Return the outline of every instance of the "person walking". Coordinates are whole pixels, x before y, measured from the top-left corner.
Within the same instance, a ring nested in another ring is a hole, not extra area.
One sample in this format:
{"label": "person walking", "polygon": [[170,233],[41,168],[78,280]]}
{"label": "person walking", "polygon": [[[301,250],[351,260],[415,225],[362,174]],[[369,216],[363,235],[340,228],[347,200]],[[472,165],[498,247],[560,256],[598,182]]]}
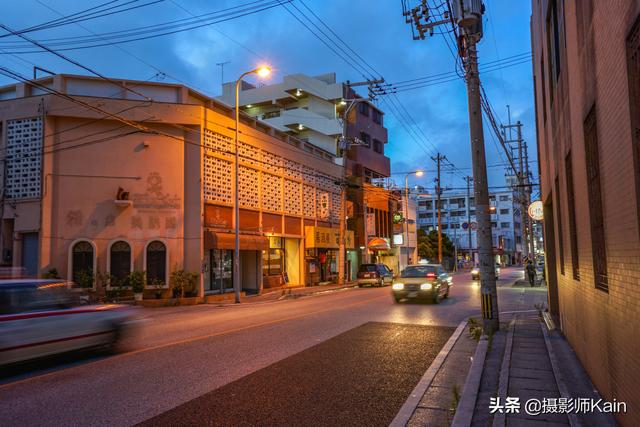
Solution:
{"label": "person walking", "polygon": [[525,269],[527,274],[530,285],[532,287],[535,285],[536,273],[535,267],[533,263],[534,262],[529,261],[528,262]]}

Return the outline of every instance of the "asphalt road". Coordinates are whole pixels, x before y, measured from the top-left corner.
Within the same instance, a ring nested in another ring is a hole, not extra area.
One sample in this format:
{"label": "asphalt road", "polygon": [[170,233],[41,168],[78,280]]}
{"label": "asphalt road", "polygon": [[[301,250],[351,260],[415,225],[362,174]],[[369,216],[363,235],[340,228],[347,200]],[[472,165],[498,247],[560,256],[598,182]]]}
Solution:
{"label": "asphalt road", "polygon": [[[283,366],[295,366],[294,372],[307,373],[316,382],[328,374],[345,379],[339,389],[352,390],[363,382],[361,373],[353,366],[366,365],[356,351],[345,365],[311,363],[327,357],[340,360],[336,355],[340,348],[348,350],[350,345],[343,337],[358,333],[367,322],[453,327],[470,316],[479,316],[479,288],[466,274],[455,277],[450,298],[439,304],[393,304],[389,288],[353,289],[293,300],[223,307],[211,305],[143,310],[141,326],[136,334],[128,340],[128,351],[111,357],[83,356],[32,365],[3,373],[0,379],[0,425],[132,425],[153,419],[160,422],[185,407],[202,408],[197,402],[205,401],[215,405],[218,393],[221,401],[241,390],[253,381],[261,385],[261,395],[268,394],[272,383],[274,392],[281,393],[288,387],[293,391],[299,382],[295,376],[287,375],[284,383],[266,382]],[[507,285],[523,275],[521,271],[503,269],[499,287],[500,311],[532,309],[534,301],[545,301],[545,290],[540,290],[533,300],[524,300],[524,291]],[[396,378],[394,385],[403,384],[397,398],[403,401],[411,388],[406,384],[419,378],[417,373],[404,375],[390,374],[394,361],[388,360],[388,369],[375,369],[370,373],[385,378]],[[370,342],[379,341],[399,362],[401,354],[388,345],[388,335],[379,330],[366,332]],[[436,338],[438,328],[425,328],[425,339],[433,340],[436,355],[446,338]],[[381,405],[371,410],[382,419],[386,417]],[[309,403],[308,391],[303,391],[300,408]],[[425,353],[423,365],[416,369],[425,371],[431,357]],[[268,412],[264,411],[256,413],[261,417]]]}

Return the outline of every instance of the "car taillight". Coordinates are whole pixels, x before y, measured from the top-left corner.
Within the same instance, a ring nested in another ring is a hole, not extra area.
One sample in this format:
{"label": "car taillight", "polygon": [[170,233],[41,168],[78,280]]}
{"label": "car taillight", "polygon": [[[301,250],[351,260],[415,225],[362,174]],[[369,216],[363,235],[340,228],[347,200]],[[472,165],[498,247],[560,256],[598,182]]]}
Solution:
{"label": "car taillight", "polygon": [[436,278],[436,274],[432,272],[428,272],[430,273],[427,273],[426,277],[428,278],[426,279],[434,279]]}

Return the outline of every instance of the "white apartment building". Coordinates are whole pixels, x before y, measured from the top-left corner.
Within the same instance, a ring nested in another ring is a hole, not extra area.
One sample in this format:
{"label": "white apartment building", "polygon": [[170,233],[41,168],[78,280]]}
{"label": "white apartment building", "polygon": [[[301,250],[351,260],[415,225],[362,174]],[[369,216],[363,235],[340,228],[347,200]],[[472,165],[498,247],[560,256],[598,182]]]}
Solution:
{"label": "white apartment building", "polygon": [[[304,149],[309,152],[320,151],[335,157],[337,153],[337,139],[342,133],[342,126],[337,112],[343,100],[343,83],[337,83],[335,72],[312,77],[302,74],[284,75],[282,82],[260,86],[256,86],[243,81],[240,88],[239,98],[241,107],[244,112],[266,123],[280,131],[287,132],[306,142]],[[222,94],[218,99],[231,106],[235,106],[235,82],[223,83]]]}
{"label": "white apartment building", "polygon": [[[519,262],[521,250],[521,237],[519,215],[519,207],[512,191],[490,193],[490,203],[493,211],[491,215],[494,254],[498,263],[509,265]],[[477,246],[475,206],[474,197],[468,197],[466,193],[446,194],[441,195],[441,216],[442,232],[457,246],[459,255],[477,262],[477,254],[475,250]],[[414,196],[417,202],[417,226],[425,231],[438,230],[437,197],[433,194],[422,194]],[[469,233],[471,237],[471,246],[469,240]]]}

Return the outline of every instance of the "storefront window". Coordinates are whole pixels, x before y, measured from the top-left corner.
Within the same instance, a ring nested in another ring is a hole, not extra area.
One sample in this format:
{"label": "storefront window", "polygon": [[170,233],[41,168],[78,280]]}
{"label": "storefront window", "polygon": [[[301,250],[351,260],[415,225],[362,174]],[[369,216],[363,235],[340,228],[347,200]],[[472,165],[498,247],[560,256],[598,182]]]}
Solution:
{"label": "storefront window", "polygon": [[269,237],[269,250],[263,250],[263,275],[266,276],[278,275],[283,274],[285,270],[284,266],[285,258],[285,253],[284,249],[283,238],[277,237]]}

